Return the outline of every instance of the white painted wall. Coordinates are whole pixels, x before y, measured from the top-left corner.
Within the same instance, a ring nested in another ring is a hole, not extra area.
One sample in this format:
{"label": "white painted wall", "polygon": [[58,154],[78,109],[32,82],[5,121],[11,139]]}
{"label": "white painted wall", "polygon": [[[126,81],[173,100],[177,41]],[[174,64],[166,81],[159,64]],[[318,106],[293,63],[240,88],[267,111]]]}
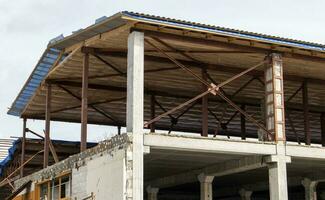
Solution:
{"label": "white painted wall", "polygon": [[92,192],[97,200],[121,200],[125,199],[125,185],[126,181],[125,158],[125,149],[121,149],[108,153],[104,153],[101,157],[100,155],[96,156],[91,159],[87,159],[86,164],[78,168],[74,168],[72,172],[72,192],[73,200],[75,197],[79,200],[91,195]]}

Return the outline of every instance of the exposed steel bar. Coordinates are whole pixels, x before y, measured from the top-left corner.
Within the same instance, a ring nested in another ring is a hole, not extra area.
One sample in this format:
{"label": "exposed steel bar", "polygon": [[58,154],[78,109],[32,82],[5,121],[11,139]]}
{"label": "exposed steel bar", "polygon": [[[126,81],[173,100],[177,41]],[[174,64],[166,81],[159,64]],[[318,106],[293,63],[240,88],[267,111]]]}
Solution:
{"label": "exposed steel bar", "polygon": [[147,39],[145,37],[145,42],[152,46],[153,47],[158,51],[164,55],[169,59],[176,65],[183,69],[183,70],[187,72],[197,79],[197,80],[203,84],[204,84],[208,87],[211,87],[209,83],[202,79],[201,77],[196,74],[191,70],[178,61],[173,57],[169,55],[170,54],[164,52],[164,50],[159,47],[151,42]]}
{"label": "exposed steel bar", "polygon": [[[25,151],[26,135],[26,129],[27,119],[25,118],[23,118],[23,133],[22,140],[21,155],[21,162],[19,163],[23,163],[25,159]],[[24,175],[24,170],[23,166],[20,170],[20,177],[23,177]]]}
{"label": "exposed steel bar", "polygon": [[197,100],[210,93],[211,93],[212,90],[215,90],[215,88],[208,88],[210,89],[206,91],[187,101],[172,109],[158,116],[153,119],[152,119],[149,121],[144,123],[144,127],[149,127],[147,126],[151,124],[151,123],[155,122],[168,115],[174,112],[191,103],[192,103]]}
{"label": "exposed steel bar", "polygon": [[310,129],[309,112],[308,94],[308,83],[306,79],[303,84],[303,101],[304,119],[304,125],[305,137],[305,141],[306,145],[310,145],[311,143],[311,134]]}
{"label": "exposed steel bar", "polygon": [[218,87],[221,87],[229,83],[242,76],[253,70],[262,65],[266,62],[264,59],[263,61],[253,66],[238,74],[219,84]]}
{"label": "exposed steel bar", "polygon": [[45,114],[45,132],[44,149],[43,168],[46,168],[48,165],[49,159],[48,161],[49,155],[49,149],[50,131],[50,124],[51,112],[50,114],[51,108],[51,84],[47,84],[46,97],[46,109]]}
{"label": "exposed steel bar", "polygon": [[[258,64],[248,69],[221,83],[217,85],[212,84],[210,85],[208,90],[189,100],[170,110],[164,113],[149,121],[144,123],[144,127],[147,127],[152,123],[159,120],[163,117],[170,114],[183,107],[197,100],[210,93],[214,94],[217,93],[228,100],[231,102],[230,100],[220,93],[219,88],[235,80],[241,76],[256,68],[266,62],[265,60]],[[246,114],[251,121],[251,118],[254,122],[258,122],[256,120],[252,118],[244,112],[246,117]],[[264,127],[261,129],[265,130],[265,127],[257,123],[259,126]],[[235,105],[238,109],[240,109],[239,107]],[[242,110],[238,112],[243,112]],[[203,82],[205,83],[204,79]],[[269,133],[268,130],[267,133]]]}
{"label": "exposed steel bar", "polygon": [[81,107],[81,139],[80,150],[81,152],[86,150],[87,146],[87,133],[88,113],[88,84],[89,64],[89,53],[85,53],[84,56],[83,60],[82,83],[82,88]]}

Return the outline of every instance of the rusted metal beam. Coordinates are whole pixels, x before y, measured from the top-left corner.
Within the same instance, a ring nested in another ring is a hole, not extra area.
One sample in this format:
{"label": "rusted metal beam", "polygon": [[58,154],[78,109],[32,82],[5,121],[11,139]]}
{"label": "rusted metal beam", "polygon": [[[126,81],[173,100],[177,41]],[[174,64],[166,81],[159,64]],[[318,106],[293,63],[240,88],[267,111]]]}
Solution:
{"label": "rusted metal beam", "polygon": [[44,153],[43,168],[46,168],[48,165],[49,159],[49,151],[50,133],[50,129],[51,111],[51,91],[52,87],[51,84],[47,84],[46,97],[46,106],[45,111],[46,109],[45,120],[45,132],[44,149]]}
{"label": "rusted metal beam", "polygon": [[82,89],[81,108],[81,139],[80,150],[81,152],[86,150],[87,146],[87,133],[88,113],[88,84],[89,64],[89,54],[87,53],[84,54],[83,64],[82,83]]}
{"label": "rusted metal beam", "polygon": [[[186,66],[189,68],[199,68],[201,69],[202,67],[206,68],[210,71],[222,72],[233,73],[238,73],[242,71],[242,68],[237,67],[239,66],[227,65],[216,64],[206,63],[202,62],[202,63],[195,62],[191,60],[187,60],[179,59],[178,57],[177,61]],[[127,56],[127,52],[123,51],[118,52],[114,51],[103,51],[105,50],[97,52],[98,55],[103,55],[111,57],[120,58],[124,58]],[[162,64],[167,64],[171,62],[168,58],[152,55],[145,55],[145,61],[150,62],[158,62]],[[285,80],[294,81],[299,81],[299,82],[304,80],[304,77],[301,76],[285,74],[284,77]],[[246,75],[248,75],[258,77],[262,77],[264,73],[260,70],[253,70]],[[325,84],[325,80],[321,79],[313,78],[309,78],[309,83],[318,84]],[[111,76],[119,76],[119,74],[114,74]],[[75,77],[75,79],[80,79],[80,77]]]}
{"label": "rusted metal beam", "polygon": [[156,49],[157,49],[157,51],[164,55],[171,61],[176,65],[178,66],[191,75],[197,79],[195,80],[197,80],[203,84],[204,84],[208,87],[212,87],[211,86],[208,82],[204,80],[198,75],[191,70],[187,67],[181,63],[176,59],[167,53],[163,52],[165,51],[147,39],[145,37],[145,42]]}
{"label": "rusted metal beam", "polygon": [[[203,98],[202,96],[202,131],[201,135],[205,137],[209,136],[208,135],[208,96],[204,96]],[[206,82],[207,80],[207,72],[204,68],[202,71],[202,77]],[[202,84],[202,91],[206,91],[208,89],[206,85]]]}
{"label": "rusted metal beam", "polygon": [[321,113],[320,119],[321,125],[321,142],[322,146],[325,146],[325,113]]}
{"label": "rusted metal beam", "polygon": [[[91,105],[89,106],[97,112],[103,115],[103,116],[120,125],[120,123],[112,116],[102,109],[97,106],[93,105]],[[60,88],[69,94],[76,99],[80,101],[81,101],[81,98],[65,87],[61,85],[58,85],[59,89]]]}
{"label": "rusted metal beam", "polygon": [[238,44],[224,42],[206,39],[196,38],[188,36],[182,35],[177,35],[173,34],[147,30],[140,29],[138,30],[144,32],[145,36],[150,37],[157,37],[161,39],[162,40],[167,40],[171,42],[185,42],[199,45],[203,45],[207,47],[221,47],[226,48],[231,51],[253,51],[257,54],[262,54],[266,55],[275,52],[282,53],[284,57],[302,60],[306,60],[316,62],[324,63],[325,59],[325,58],[316,56],[299,54],[298,53],[286,52],[281,52],[274,49],[265,49],[257,47],[250,46],[246,46]]}
{"label": "rusted metal beam", "polygon": [[302,89],[303,96],[302,94],[303,101],[303,105],[304,119],[304,123],[305,139],[305,143],[306,145],[310,145],[311,143],[311,135],[310,128],[309,111],[308,93],[308,82],[306,79],[303,83],[303,91]]}
{"label": "rusted metal beam", "polygon": [[[155,96],[153,95],[151,95],[150,106],[151,115],[150,113],[151,118],[152,120],[155,116],[155,103],[156,105],[155,100]],[[150,132],[153,133],[155,132],[155,123],[152,123],[150,126]]]}
{"label": "rusted metal beam", "polygon": [[[26,135],[26,129],[27,119],[25,118],[23,118],[23,132],[21,141],[22,145],[21,150],[21,160],[20,164],[24,163],[25,159],[25,151]],[[20,177],[22,178],[24,175],[24,167],[21,167],[20,172]]]}

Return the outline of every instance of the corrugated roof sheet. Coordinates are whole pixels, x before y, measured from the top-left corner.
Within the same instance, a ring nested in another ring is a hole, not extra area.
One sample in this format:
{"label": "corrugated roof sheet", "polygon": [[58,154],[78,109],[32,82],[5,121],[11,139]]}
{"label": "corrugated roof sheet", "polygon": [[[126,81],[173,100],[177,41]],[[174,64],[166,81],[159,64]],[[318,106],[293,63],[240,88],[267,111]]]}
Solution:
{"label": "corrugated roof sheet", "polygon": [[[34,70],[25,84],[18,96],[15,100],[8,112],[8,114],[16,116],[20,116],[22,112],[32,96],[33,96],[36,90],[43,80],[48,73],[50,69],[59,56],[60,52],[58,49],[52,48],[48,48],[50,49],[46,49],[36,66]],[[61,60],[63,59],[65,58],[61,58]]]}
{"label": "corrugated roof sheet", "polygon": [[45,51],[39,62],[11,107],[7,113],[11,115],[20,116],[30,99],[34,94],[37,88],[43,80],[49,71],[59,54],[59,50],[96,35],[110,30],[116,27],[123,25],[126,21],[121,19],[124,16],[135,20],[144,21],[148,23],[157,23],[168,26],[176,26],[180,28],[190,28],[199,31],[208,31],[213,33],[227,36],[236,37],[252,40],[258,40],[263,42],[300,48],[310,50],[325,52],[325,45],[314,43],[278,37],[250,32],[238,30],[215,26],[192,22],[145,14],[124,11],[109,17],[103,17],[96,20],[94,24],[85,29],[81,29],[68,36],[64,37],[62,35],[52,40],[49,44],[49,48],[45,50]]}
{"label": "corrugated roof sheet", "polygon": [[296,46],[294,47],[309,49],[319,51],[325,51],[325,45],[321,44],[292,39],[279,37],[251,32],[233,29],[222,27],[204,24],[187,21],[169,18],[152,15],[145,14],[141,13],[136,13],[127,11],[123,11],[122,14],[135,19],[144,20],[148,22],[154,22],[163,23],[167,25],[171,25],[186,28],[193,28],[199,30],[216,32],[214,33],[219,34],[226,35],[236,37],[240,37],[248,39],[260,40],[266,42],[285,45]]}

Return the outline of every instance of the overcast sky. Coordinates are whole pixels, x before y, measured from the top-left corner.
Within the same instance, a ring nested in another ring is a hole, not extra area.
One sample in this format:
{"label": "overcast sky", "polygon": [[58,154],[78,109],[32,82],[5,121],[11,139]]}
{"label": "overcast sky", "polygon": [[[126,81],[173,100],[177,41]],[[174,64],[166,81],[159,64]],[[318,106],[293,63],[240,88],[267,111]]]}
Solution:
{"label": "overcast sky", "polygon": [[[0,138],[7,138],[11,136],[22,136],[22,120],[17,117],[6,115],[7,111],[33,69],[45,48],[49,40],[61,34],[68,35],[73,31],[86,27],[94,23],[95,19],[105,16],[109,16],[124,10],[139,12],[209,24],[291,38],[325,44],[325,11],[325,1],[319,0],[300,1],[296,0],[213,0],[208,1],[200,0],[128,0],[122,0],[116,1],[106,0],[0,0]],[[58,123],[53,123],[51,134],[53,139],[79,140],[80,124]],[[89,141],[97,141],[107,137],[117,129],[100,126],[90,126],[89,131]],[[44,121],[28,121],[29,128],[38,132],[42,132],[44,125]]]}

